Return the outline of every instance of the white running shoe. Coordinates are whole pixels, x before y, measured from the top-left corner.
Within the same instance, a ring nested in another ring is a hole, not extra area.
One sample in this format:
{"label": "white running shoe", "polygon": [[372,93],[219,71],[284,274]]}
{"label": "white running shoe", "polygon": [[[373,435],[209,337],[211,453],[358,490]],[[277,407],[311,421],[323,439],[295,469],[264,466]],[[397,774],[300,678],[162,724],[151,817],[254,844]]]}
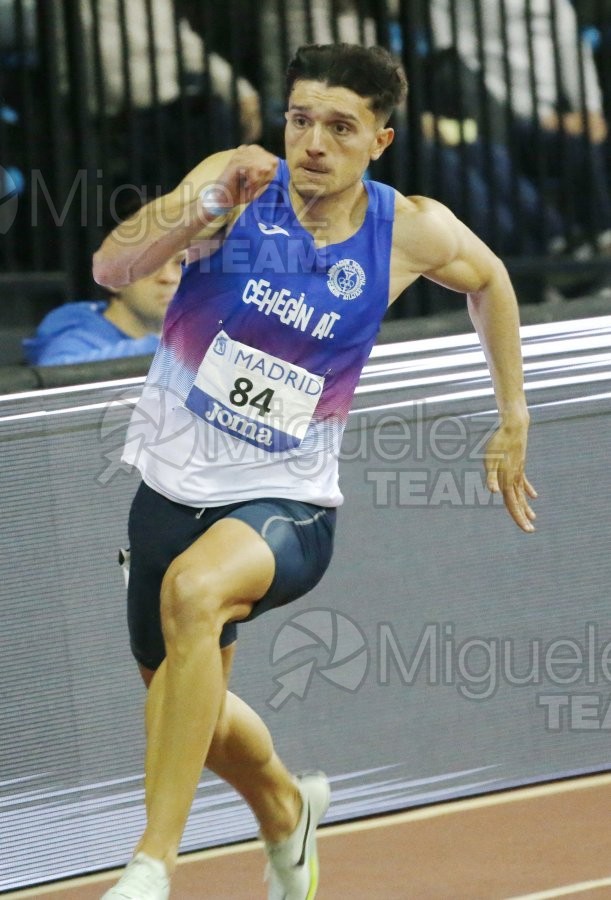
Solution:
{"label": "white running shoe", "polygon": [[330,790],[328,780],[322,772],[300,776],[296,782],[302,797],[303,807],[299,822],[293,834],[283,842],[275,844],[266,843],[265,847],[269,862],[267,874],[269,879],[269,887],[268,900],[313,900],[317,891],[319,876],[319,870],[316,843],[316,828],[328,809],[330,798]]}
{"label": "white running shoe", "polygon": [[164,863],[159,860],[154,859],[143,853],[137,853],[127,866],[117,884],[104,894],[101,900],[168,900],[170,892],[170,881]]}

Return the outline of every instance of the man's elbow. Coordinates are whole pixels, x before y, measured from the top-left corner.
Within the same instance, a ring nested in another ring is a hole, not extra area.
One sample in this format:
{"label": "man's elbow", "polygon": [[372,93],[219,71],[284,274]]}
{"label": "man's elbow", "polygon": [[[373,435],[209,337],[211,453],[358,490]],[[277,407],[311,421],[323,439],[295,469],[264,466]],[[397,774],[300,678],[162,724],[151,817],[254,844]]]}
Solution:
{"label": "man's elbow", "polygon": [[118,289],[129,284],[131,280],[129,270],[122,264],[116,260],[109,259],[101,248],[93,254],[92,265],[92,276],[95,282],[101,286],[111,289]]}

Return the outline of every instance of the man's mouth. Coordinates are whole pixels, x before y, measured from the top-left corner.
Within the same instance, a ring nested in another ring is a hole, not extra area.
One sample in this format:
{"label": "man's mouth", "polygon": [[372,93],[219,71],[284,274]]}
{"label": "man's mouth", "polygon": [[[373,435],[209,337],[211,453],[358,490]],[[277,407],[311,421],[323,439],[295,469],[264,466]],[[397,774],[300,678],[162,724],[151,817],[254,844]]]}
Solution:
{"label": "man's mouth", "polygon": [[307,172],[313,174],[328,174],[329,170],[327,168],[314,166],[307,164],[302,164],[301,168]]}

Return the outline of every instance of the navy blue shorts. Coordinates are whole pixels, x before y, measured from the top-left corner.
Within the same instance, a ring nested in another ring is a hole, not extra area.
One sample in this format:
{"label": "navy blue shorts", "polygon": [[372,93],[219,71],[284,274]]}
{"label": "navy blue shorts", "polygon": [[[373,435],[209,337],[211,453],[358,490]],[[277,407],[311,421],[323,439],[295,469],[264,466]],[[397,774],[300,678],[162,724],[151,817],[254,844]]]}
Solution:
{"label": "navy blue shorts", "polygon": [[[246,621],[303,596],[318,583],[328,566],[332,555],[336,515],[335,509],[285,499],[265,498],[206,508],[203,512],[167,499],[142,482],[133,500],[129,517],[130,564],[128,586],[128,623],[132,653],[140,664],[154,671],[166,657],[160,615],[160,590],[163,577],[171,562],[216,522],[225,518],[236,518],[249,524],[262,536],[274,554],[275,572],[272,583],[266,594],[256,603]],[[224,626],[220,642],[223,647],[233,643],[237,636],[237,622],[229,622]]]}

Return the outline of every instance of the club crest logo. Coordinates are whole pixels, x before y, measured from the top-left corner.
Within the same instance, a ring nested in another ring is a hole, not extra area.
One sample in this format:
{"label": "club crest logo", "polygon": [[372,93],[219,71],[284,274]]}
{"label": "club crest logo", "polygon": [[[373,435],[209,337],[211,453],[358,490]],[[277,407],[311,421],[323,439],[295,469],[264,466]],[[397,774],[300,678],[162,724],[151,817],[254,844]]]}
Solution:
{"label": "club crest logo", "polygon": [[354,260],[350,259],[343,259],[334,264],[330,269],[328,273],[328,288],[334,296],[347,300],[352,300],[357,298],[362,292],[366,279],[364,271],[360,264]]}

